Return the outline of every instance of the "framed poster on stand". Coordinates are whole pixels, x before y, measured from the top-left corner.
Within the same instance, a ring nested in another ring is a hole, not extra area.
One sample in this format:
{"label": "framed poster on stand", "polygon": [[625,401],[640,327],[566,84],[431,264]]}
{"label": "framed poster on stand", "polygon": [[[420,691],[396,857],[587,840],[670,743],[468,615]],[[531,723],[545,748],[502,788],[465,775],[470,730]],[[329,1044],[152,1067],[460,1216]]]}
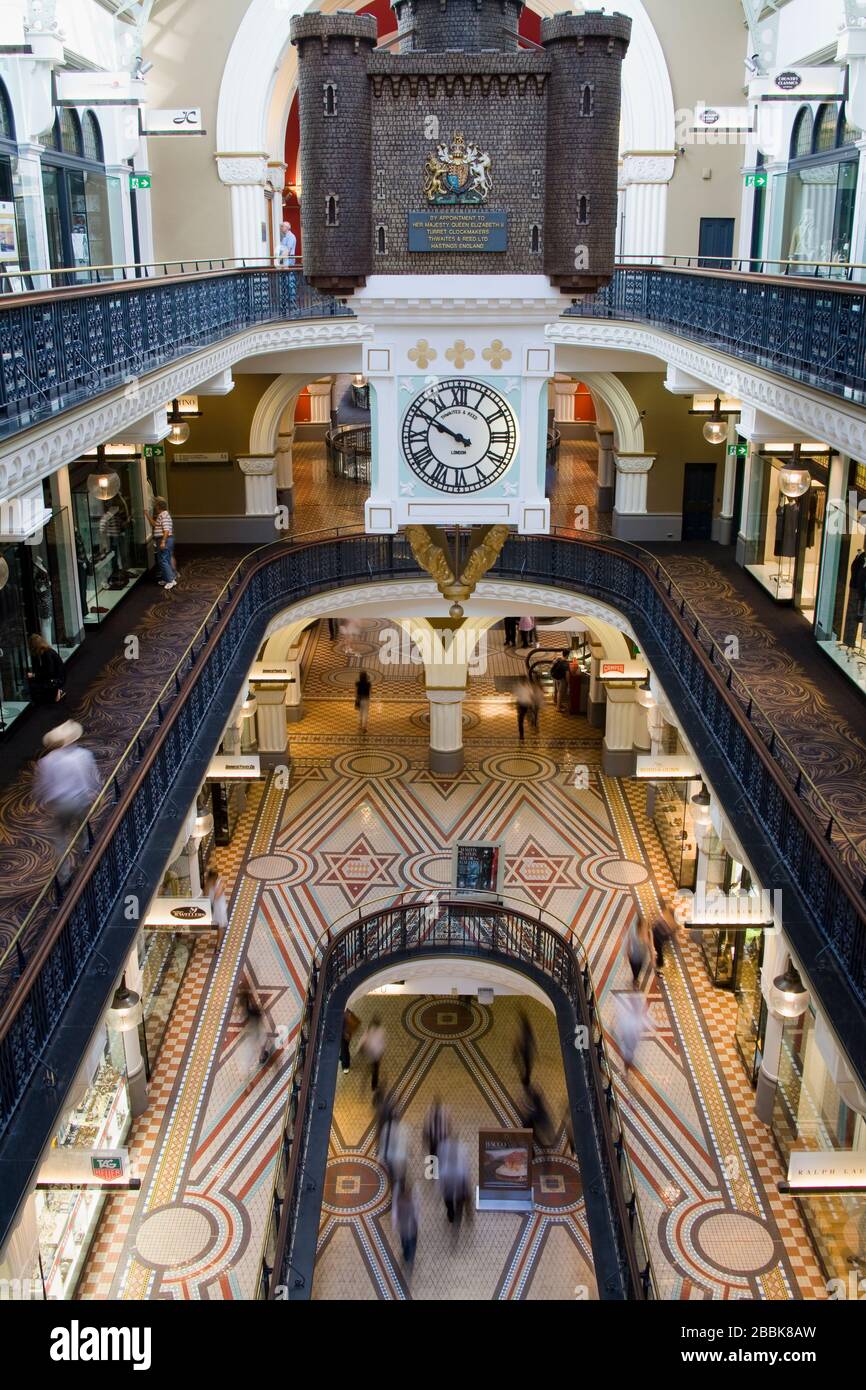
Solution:
{"label": "framed poster on stand", "polygon": [[476,1196],[477,1210],[504,1210],[531,1211],[533,1207],[532,1176],[533,1135],[530,1129],[484,1129],[479,1131],[479,1158],[478,1167],[479,1181]]}
{"label": "framed poster on stand", "polygon": [[472,842],[458,841],[453,848],[452,869],[452,888],[456,891],[494,897],[500,894],[503,868],[502,842]]}

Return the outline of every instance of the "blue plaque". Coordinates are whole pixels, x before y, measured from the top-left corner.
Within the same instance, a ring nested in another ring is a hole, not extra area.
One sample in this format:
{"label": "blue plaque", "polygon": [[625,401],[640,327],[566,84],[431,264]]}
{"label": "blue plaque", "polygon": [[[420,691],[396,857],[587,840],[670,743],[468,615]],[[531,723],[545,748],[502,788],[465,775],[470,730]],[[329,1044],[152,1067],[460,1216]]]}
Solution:
{"label": "blue plaque", "polygon": [[507,248],[507,212],[493,212],[471,206],[449,205],[430,210],[407,212],[408,251],[447,254],[470,252],[505,252]]}

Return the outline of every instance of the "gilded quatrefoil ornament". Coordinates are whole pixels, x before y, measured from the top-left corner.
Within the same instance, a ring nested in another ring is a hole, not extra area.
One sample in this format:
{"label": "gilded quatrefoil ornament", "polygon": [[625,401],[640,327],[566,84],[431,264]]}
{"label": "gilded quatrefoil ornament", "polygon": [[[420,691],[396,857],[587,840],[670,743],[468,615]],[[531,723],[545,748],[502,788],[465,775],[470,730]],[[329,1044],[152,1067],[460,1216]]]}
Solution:
{"label": "gilded quatrefoil ornament", "polygon": [[425,339],[419,339],[414,348],[410,349],[408,353],[408,358],[416,364],[419,369],[426,369],[437,356],[437,350],[430,345]]}
{"label": "gilded quatrefoil ornament", "polygon": [[446,358],[453,364],[456,369],[461,370],[466,366],[468,362],[474,359],[475,353],[473,349],[467,346],[463,339],[458,339],[454,343],[445,353]]}
{"label": "gilded quatrefoil ornament", "polygon": [[511,350],[504,346],[503,342],[498,338],[493,340],[489,346],[483,350],[482,356],[494,370],[501,369],[506,361],[510,360],[512,355]]}

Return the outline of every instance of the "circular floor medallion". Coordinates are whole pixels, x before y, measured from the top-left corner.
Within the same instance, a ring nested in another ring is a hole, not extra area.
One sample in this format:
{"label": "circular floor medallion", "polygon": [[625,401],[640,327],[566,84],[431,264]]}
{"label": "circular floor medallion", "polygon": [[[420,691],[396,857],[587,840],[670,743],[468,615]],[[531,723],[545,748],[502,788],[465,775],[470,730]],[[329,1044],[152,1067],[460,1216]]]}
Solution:
{"label": "circular floor medallion", "polygon": [[303,881],[309,876],[312,866],[312,861],[309,856],[300,853],[284,854],[277,853],[253,857],[247,862],[244,872],[251,878],[268,881],[277,881],[282,883]]}
{"label": "circular floor medallion", "polygon": [[580,1203],[582,1196],[582,1183],[577,1162],[563,1156],[552,1156],[533,1162],[533,1202],[536,1211],[557,1214],[574,1210]]}
{"label": "circular floor medallion", "polygon": [[389,779],[399,776],[407,770],[408,764],[405,758],[393,752],[376,748],[356,750],[339,755],[334,761],[334,770],[339,776],[381,779]]}
{"label": "circular floor medallion", "polygon": [[147,1216],[142,1223],[135,1242],[137,1255],[143,1263],[162,1268],[169,1268],[178,1264],[178,1250],[183,1252],[182,1263],[186,1266],[201,1258],[216,1239],[216,1232],[207,1214],[198,1208],[180,1206],[163,1208]]}
{"label": "circular floor medallion", "polygon": [[550,759],[530,751],[516,750],[512,752],[496,754],[482,760],[481,769],[487,776],[500,781],[540,781],[555,778],[557,769],[555,763]]}
{"label": "circular floor medallion", "polygon": [[613,858],[608,860],[603,860],[596,863],[595,870],[598,879],[603,883],[612,887],[631,887],[646,882],[650,874],[644,865],[636,862],[622,859]]}
{"label": "circular floor medallion", "polygon": [[373,1159],[356,1153],[330,1160],[327,1164],[323,1188],[322,1202],[324,1210],[330,1214],[346,1216],[373,1212],[377,1207],[386,1203],[388,1192],[388,1179],[384,1168]]}
{"label": "circular floor medallion", "polygon": [[411,1003],[404,1016],[404,1025],[411,1034],[418,1038],[445,1041],[453,1041],[479,1037],[489,1028],[491,1020],[489,1010],[475,1002],[465,1002],[455,997],[430,997]]}
{"label": "circular floor medallion", "polygon": [[715,1212],[698,1219],[692,1227],[691,1238],[700,1255],[723,1274],[759,1275],[773,1267],[778,1258],[773,1238],[762,1222],[749,1214],[734,1212]]}

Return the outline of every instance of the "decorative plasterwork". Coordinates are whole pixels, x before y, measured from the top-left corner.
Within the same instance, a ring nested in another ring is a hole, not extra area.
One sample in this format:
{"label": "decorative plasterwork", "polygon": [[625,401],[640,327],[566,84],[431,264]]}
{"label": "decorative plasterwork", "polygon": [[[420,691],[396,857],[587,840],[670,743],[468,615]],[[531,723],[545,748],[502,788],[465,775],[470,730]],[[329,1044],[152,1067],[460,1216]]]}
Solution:
{"label": "decorative plasterwork", "polygon": [[617,472],[625,474],[646,474],[651,470],[655,460],[655,455],[645,455],[615,454],[615,461]]}
{"label": "decorative plasterwork", "polygon": [[151,374],[134,380],[98,400],[65,413],[59,420],[39,426],[0,448],[0,498],[16,495],[106,440],[120,435],[128,426],[177,397],[195,391],[199,384],[249,357],[276,351],[299,351],[358,343],[372,336],[372,328],[349,318],[270,327],[261,326]]}
{"label": "decorative plasterwork", "polygon": [[675,166],[675,156],[671,154],[627,154],[623,156],[618,176],[618,187],[623,188],[633,184],[666,184],[672,179]]}
{"label": "decorative plasterwork", "polygon": [[547,326],[546,335],[554,343],[628,351],[650,355],[680,367],[709,386],[756,407],[802,431],[805,438],[820,440],[859,460],[866,460],[866,412],[808,388],[785,380],[759,368],[654,329],[623,322],[599,321],[576,319],[561,320]]}
{"label": "decorative plasterwork", "polygon": [[246,476],[272,476],[275,471],[275,458],[265,456],[238,456],[237,461],[241,471]]}
{"label": "decorative plasterwork", "polygon": [[233,154],[229,155],[215,155],[220,180],[227,185],[263,185],[268,177],[267,154]]}

